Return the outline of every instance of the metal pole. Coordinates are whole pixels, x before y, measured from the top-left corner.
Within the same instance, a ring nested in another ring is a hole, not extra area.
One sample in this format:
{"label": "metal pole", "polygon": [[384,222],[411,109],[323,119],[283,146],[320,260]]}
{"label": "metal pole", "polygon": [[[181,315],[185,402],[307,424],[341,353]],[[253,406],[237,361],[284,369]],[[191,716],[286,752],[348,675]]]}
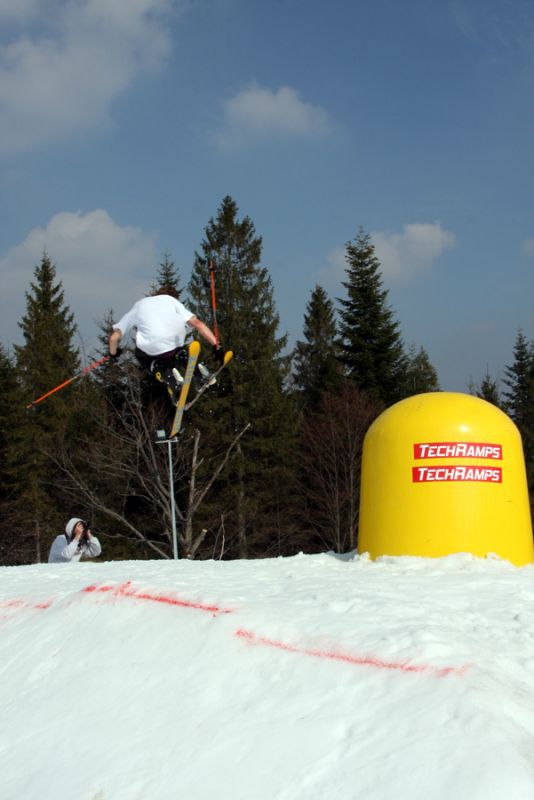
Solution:
{"label": "metal pole", "polygon": [[172,450],[172,439],[167,439],[168,447],[169,469],[170,498],[171,496],[171,513],[173,537],[173,543],[174,559],[179,559],[178,550],[178,546],[176,525],[175,510],[174,482],[173,475]]}

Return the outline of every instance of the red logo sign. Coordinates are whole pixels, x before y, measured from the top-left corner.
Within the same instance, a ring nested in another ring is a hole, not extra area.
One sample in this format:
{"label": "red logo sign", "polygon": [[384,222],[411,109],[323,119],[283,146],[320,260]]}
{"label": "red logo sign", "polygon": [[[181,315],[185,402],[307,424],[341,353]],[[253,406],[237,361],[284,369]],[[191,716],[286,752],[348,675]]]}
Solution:
{"label": "red logo sign", "polygon": [[446,482],[450,481],[463,482],[477,482],[502,483],[502,469],[499,467],[493,467],[449,465],[445,466],[441,465],[432,467],[422,466],[412,467],[412,480],[417,483],[432,482]]}
{"label": "red logo sign", "polygon": [[489,443],[459,442],[433,442],[429,443],[414,443],[414,459],[421,459],[470,458],[485,459],[502,460],[502,445]]}

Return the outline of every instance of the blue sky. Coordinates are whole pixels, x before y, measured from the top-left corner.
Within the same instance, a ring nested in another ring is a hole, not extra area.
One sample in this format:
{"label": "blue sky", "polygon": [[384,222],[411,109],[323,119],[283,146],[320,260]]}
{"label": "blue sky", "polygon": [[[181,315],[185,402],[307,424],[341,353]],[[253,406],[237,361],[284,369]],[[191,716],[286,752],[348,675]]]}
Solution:
{"label": "blue sky", "polygon": [[372,235],[383,269],[384,283],[407,345],[424,346],[437,369],[443,390],[463,391],[487,371],[497,379],[510,362],[518,328],[534,339],[532,300],[534,292],[534,3],[517,0],[180,0],[0,0],[0,271],[0,340],[7,346],[21,341],[17,322],[25,311],[25,295],[44,248],[49,252],[87,347],[93,344],[99,320],[110,306],[120,315],[146,291],[167,251],[186,282],[206,224],[229,193],[263,238],[263,262],[271,273],[282,332],[301,339],[305,306],[316,283],[323,285],[333,300],[344,295],[344,247],[361,226]]}

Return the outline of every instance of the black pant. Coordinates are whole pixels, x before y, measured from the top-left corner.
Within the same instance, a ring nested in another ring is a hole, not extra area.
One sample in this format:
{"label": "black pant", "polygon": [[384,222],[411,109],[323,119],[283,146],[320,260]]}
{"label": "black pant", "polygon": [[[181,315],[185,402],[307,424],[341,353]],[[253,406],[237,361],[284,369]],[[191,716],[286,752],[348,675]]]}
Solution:
{"label": "black pant", "polygon": [[[174,388],[176,385],[176,381],[172,373],[173,368],[178,369],[183,375],[187,366],[189,354],[188,348],[184,346],[168,352],[152,356],[148,354],[136,347],[135,351],[135,355],[141,367],[153,374],[160,373],[164,383]],[[197,364],[193,376],[194,386],[203,380]]]}
{"label": "black pant", "polygon": [[138,361],[143,368],[150,372],[170,370],[175,367],[185,369],[188,359],[188,349],[185,347],[180,347],[168,352],[156,355],[149,355],[136,346],[135,355]]}

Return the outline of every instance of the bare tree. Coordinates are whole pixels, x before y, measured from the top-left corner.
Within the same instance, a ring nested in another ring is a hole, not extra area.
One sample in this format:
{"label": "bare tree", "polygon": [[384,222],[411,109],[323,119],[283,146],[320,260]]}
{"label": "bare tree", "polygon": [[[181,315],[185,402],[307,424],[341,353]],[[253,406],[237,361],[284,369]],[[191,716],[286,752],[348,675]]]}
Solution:
{"label": "bare tree", "polygon": [[321,542],[337,552],[344,552],[355,548],[357,544],[361,458],[364,437],[369,425],[382,409],[355,386],[346,384],[339,394],[324,394],[318,411],[307,415],[303,420],[301,447],[301,495],[309,529],[318,536]]}
{"label": "bare tree", "polygon": [[[59,465],[66,477],[69,489],[78,501],[116,522],[132,536],[163,558],[172,558],[172,524],[168,453],[167,447],[157,442],[155,434],[168,414],[168,403],[162,398],[147,402],[142,398],[143,384],[135,367],[129,366],[128,380],[115,384],[112,401],[102,393],[92,415],[92,434],[82,436],[83,458],[73,457],[70,451],[59,442],[49,455]],[[224,453],[213,455],[201,486],[198,480],[198,470],[204,459],[200,455],[201,433],[196,429],[193,434],[184,433],[177,442],[171,444],[174,482],[177,498],[175,511],[178,523],[180,553],[192,559],[208,533],[205,529],[195,532],[195,515],[249,427],[248,423],[237,433]],[[142,508],[142,514],[131,513],[132,505]]]}

